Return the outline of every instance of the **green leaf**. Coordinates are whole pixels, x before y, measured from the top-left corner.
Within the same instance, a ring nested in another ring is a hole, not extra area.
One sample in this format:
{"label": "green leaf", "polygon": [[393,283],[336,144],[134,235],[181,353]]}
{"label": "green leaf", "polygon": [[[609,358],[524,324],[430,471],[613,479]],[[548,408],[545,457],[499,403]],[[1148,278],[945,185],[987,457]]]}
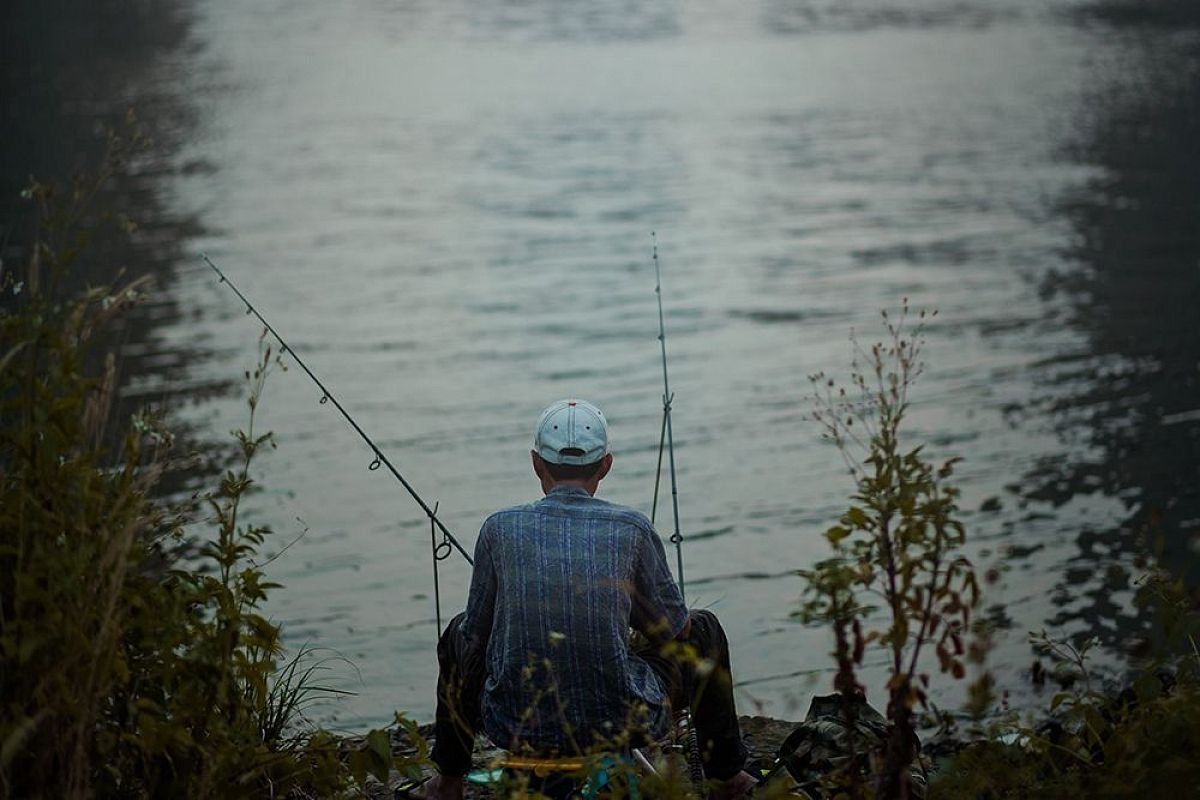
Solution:
{"label": "green leaf", "polygon": [[384,730],[374,729],[367,734],[366,741],[367,747],[374,757],[372,774],[382,782],[386,783],[390,766],[392,762],[392,754],[388,735]]}
{"label": "green leaf", "polygon": [[351,752],[348,757],[347,762],[350,773],[354,780],[359,786],[363,786],[366,782],[367,775],[372,774],[372,760],[368,752],[362,749],[358,749]]}
{"label": "green leaf", "polygon": [[856,506],[852,506],[847,511],[844,518],[849,524],[861,529],[867,529],[870,527],[867,515],[862,509]]}
{"label": "green leaf", "polygon": [[849,530],[842,526],[835,526],[828,529],[825,534],[825,538],[835,547],[850,534]]}

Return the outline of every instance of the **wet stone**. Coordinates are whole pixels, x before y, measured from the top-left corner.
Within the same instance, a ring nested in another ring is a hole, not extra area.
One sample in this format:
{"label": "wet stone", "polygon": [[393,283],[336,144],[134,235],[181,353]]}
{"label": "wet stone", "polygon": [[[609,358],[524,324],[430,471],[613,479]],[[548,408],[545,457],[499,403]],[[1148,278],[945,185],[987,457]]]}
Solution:
{"label": "wet stone", "polygon": [[[774,762],[776,752],[783,741],[799,723],[758,716],[742,716],[739,720],[745,745],[748,751],[748,767],[765,768]],[[370,800],[391,800],[400,788],[409,785],[410,781],[398,772],[392,771],[386,784],[371,780],[366,789],[366,797]],[[493,746],[483,736],[477,737],[473,758],[473,768],[482,769],[502,756],[504,751]],[[418,752],[417,746],[410,740],[406,731],[400,728],[392,728],[388,731],[394,755],[413,758]],[[466,799],[492,798],[495,794],[489,786],[467,783]],[[353,736],[343,739],[343,750],[348,751],[363,745],[365,736]],[[435,726],[426,724],[419,727],[419,733],[432,748]],[[427,766],[423,768],[423,778],[432,775],[432,769]]]}

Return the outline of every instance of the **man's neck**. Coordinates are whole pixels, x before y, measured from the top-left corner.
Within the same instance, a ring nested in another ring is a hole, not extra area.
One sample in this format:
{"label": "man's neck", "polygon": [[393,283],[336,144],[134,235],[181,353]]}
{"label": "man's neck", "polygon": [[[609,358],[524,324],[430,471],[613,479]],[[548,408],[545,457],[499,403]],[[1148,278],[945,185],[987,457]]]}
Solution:
{"label": "man's neck", "polygon": [[583,490],[594,497],[597,487],[592,481],[583,481],[567,480],[548,483],[543,485],[544,494],[549,494],[555,490],[568,489],[576,489]]}

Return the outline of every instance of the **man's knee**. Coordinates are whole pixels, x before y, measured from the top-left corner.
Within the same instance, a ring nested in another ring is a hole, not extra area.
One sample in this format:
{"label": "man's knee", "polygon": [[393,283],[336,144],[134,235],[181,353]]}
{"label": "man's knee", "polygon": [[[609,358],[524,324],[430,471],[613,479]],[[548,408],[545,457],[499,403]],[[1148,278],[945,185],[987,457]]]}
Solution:
{"label": "man's knee", "polygon": [[457,651],[458,630],[465,616],[465,612],[460,612],[451,619],[439,637],[437,645],[437,654],[440,662],[450,659],[455,659]]}
{"label": "man's knee", "polygon": [[689,642],[707,655],[714,649],[727,649],[727,638],[724,630],[717,616],[711,611],[704,609],[690,611],[691,630],[688,638]]}

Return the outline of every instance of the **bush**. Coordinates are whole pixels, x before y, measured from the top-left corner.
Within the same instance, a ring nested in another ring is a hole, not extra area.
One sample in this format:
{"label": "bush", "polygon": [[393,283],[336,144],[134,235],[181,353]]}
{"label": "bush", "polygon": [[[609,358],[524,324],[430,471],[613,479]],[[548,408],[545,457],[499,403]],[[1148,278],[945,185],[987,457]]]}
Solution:
{"label": "bush", "polygon": [[[1013,714],[965,733],[975,739],[941,765],[926,789],[917,756],[913,711],[926,704],[930,675],[921,671],[923,651],[932,646],[940,670],[958,680],[965,676],[965,662],[984,663],[988,631],[971,622],[981,594],[972,566],[960,553],[965,533],[957,517],[957,492],[951,484],[954,459],[934,467],[919,448],[903,449],[900,434],[908,406],[908,390],[921,372],[921,314],[910,332],[907,305],[896,323],[883,314],[888,340],[865,351],[857,345],[850,392],[820,374],[812,377],[816,392],[816,419],[845,459],[857,486],[849,509],[825,534],[834,556],[802,574],[808,584],[800,617],[832,628],[837,674],[835,680],[849,728],[862,691],[857,675],[869,647],[885,652],[889,671],[886,743],[860,745],[874,752],[845,754],[844,766],[825,777],[835,796],[892,798],[923,794],[933,798],[1101,798],[1150,797],[1200,784],[1200,604],[1180,579],[1149,567],[1139,581],[1138,604],[1153,611],[1155,625],[1143,649],[1149,655],[1136,665],[1124,690],[1104,685],[1088,666],[1093,640],[1069,641],[1042,632],[1031,635],[1031,645],[1054,664],[1050,674],[1063,686],[1037,723],[1023,723]],[[970,689],[968,710],[977,722],[985,717],[993,701],[991,676],[985,672]],[[870,596],[884,601],[878,610],[864,602]],[[953,717],[941,716],[953,728]]]}
{"label": "bush", "polygon": [[1034,725],[1011,720],[998,723],[949,762],[933,785],[933,797],[1025,798],[1034,785],[1041,795],[1065,798],[1104,798],[1151,797],[1200,785],[1200,763],[1194,755],[1200,751],[1200,652],[1197,648],[1200,618],[1195,601],[1181,580],[1152,567],[1142,576],[1136,602],[1153,613],[1155,645],[1146,659],[1134,666],[1128,686],[1120,690],[1104,686],[1089,667],[1089,653],[1095,640],[1071,641],[1040,633],[1030,635],[1034,647],[1053,661],[1052,673],[1064,689],[1053,696],[1042,720]]}
{"label": "bush", "polygon": [[[957,516],[957,490],[949,483],[956,458],[934,466],[919,447],[903,448],[900,435],[909,406],[908,391],[921,372],[922,328],[926,314],[921,312],[911,332],[907,300],[897,322],[882,313],[888,338],[865,351],[854,341],[856,352],[849,391],[821,373],[813,376],[816,409],[813,415],[847,463],[856,486],[850,506],[836,525],[824,532],[834,556],[805,572],[807,598],[800,615],[808,622],[829,625],[833,630],[838,671],[834,683],[849,717],[862,690],[856,674],[869,647],[885,651],[888,667],[887,736],[868,787],[856,773],[832,777],[855,796],[908,797],[914,790],[914,769],[918,754],[914,715],[926,702],[930,678],[924,658],[932,646],[940,670],[960,680],[965,675],[966,637],[980,591],[971,564],[960,552],[965,532]],[[866,603],[868,597],[881,598],[881,610]]]}
{"label": "bush", "polygon": [[270,584],[256,560],[269,530],[238,517],[241,501],[254,486],[249,467],[272,436],[255,430],[255,414],[274,358],[264,342],[249,378],[249,425],[236,435],[238,456],[205,500],[214,534],[189,561],[174,556],[195,505],[168,506],[154,498],[155,485],[169,459],[172,437],[160,420],[144,413],[113,421],[116,361],[97,344],[107,325],[142,297],[145,281],[91,288],[74,295],[63,289],[75,259],[87,246],[85,202],[96,193],[78,184],[61,200],[50,187],[35,184],[28,194],[38,205],[38,236],[21,273],[0,275],[5,304],[0,311],[0,674],[0,795],[15,797],[170,797],[332,796],[394,766],[383,732],[372,732],[357,751],[342,754],[334,736],[304,725],[299,712],[323,690],[312,682],[320,667],[301,653],[281,667],[280,629],[260,614]]}

